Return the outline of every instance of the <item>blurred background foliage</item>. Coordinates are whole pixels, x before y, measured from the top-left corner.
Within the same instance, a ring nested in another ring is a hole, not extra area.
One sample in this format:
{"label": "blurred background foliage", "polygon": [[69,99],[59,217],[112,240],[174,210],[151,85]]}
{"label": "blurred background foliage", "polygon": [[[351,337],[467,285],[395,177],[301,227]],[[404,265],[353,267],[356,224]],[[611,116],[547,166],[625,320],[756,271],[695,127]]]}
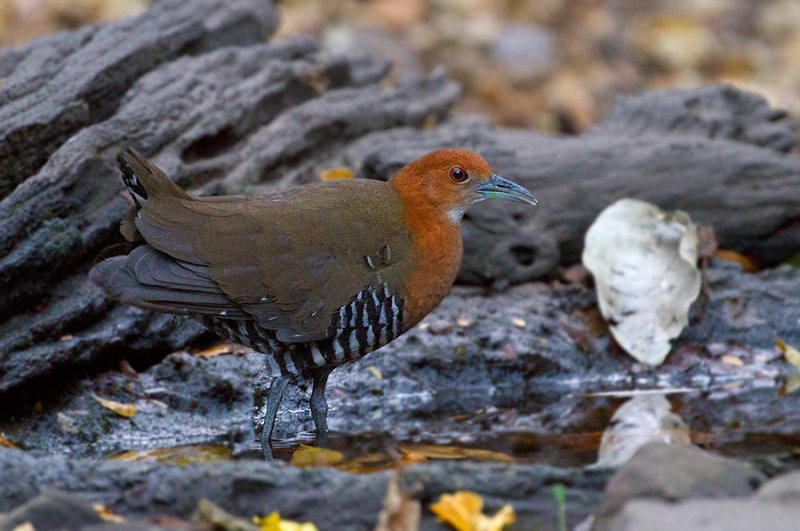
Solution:
{"label": "blurred background foliage", "polygon": [[[276,39],[299,33],[312,33],[335,51],[358,51],[393,60],[392,80],[444,64],[465,89],[457,111],[487,114],[496,124],[572,133],[583,131],[603,116],[616,95],[658,88],[688,86],[712,82],[727,82],[764,95],[771,103],[800,116],[800,0],[788,0],[474,0],[278,0],[283,19]],[[150,0],[0,0],[0,44],[19,44],[38,35],[102,20],[135,14],[145,9]]]}

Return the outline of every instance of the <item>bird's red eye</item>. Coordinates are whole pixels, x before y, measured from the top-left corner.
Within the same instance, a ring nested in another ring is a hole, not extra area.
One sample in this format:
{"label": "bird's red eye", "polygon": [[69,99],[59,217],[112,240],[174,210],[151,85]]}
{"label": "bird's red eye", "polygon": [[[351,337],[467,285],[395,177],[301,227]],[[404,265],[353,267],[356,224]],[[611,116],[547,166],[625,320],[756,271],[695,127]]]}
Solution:
{"label": "bird's red eye", "polygon": [[458,166],[455,166],[450,169],[450,177],[453,182],[458,183],[462,183],[466,181],[469,177],[465,170]]}

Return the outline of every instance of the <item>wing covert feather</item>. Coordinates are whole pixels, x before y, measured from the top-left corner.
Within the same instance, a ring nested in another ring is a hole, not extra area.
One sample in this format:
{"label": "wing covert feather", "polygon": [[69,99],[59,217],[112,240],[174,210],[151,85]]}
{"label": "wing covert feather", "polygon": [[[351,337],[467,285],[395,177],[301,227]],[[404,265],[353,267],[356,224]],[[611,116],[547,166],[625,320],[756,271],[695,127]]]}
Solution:
{"label": "wing covert feather", "polygon": [[[363,289],[386,283],[391,291],[400,292],[410,272],[409,262],[405,259],[413,239],[403,220],[400,200],[390,186],[383,182],[354,180],[333,182],[295,188],[272,196],[226,197],[193,200],[169,198],[169,205],[160,205],[151,200],[146,203],[136,221],[137,227],[149,244],[179,261],[205,268],[208,276],[232,302],[263,326],[278,331],[279,340],[300,342],[327,337],[332,315]],[[368,262],[365,257],[378,257],[387,245],[395,259],[385,264],[377,258]]]}

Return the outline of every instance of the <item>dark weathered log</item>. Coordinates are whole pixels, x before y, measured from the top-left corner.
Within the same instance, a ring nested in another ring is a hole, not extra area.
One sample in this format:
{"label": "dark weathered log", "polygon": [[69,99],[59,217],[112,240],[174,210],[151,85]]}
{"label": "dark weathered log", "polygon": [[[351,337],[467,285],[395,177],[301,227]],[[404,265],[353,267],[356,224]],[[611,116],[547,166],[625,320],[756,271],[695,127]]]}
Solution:
{"label": "dark weathered log", "polygon": [[261,191],[312,181],[326,167],[348,165],[361,177],[385,179],[406,162],[436,147],[458,145],[480,150],[499,171],[535,189],[541,200],[540,208],[486,202],[469,212],[464,226],[465,258],[461,281],[481,284],[497,280],[520,282],[552,273],[558,265],[578,261],[585,229],[600,210],[621,196],[643,197],[667,208],[687,209],[697,221],[714,226],[722,245],[751,255],[771,265],[800,248],[800,158],[784,153],[795,145],[793,122],[755,96],[724,87],[655,93],[621,100],[602,124],[582,137],[548,137],[525,131],[494,129],[483,119],[448,116],[459,89],[440,71],[386,88],[379,83],[390,65],[362,58],[330,55],[309,37],[264,44],[277,22],[270,4],[262,0],[178,2],[167,0],[135,19],[89,27],[36,40],[19,49],[0,49],[0,167],[0,278],[0,393],[44,375],[106,357],[140,359],[180,347],[204,332],[193,322],[112,305],[85,278],[96,252],[119,239],[116,226],[127,206],[112,158],[118,149],[130,144],[145,153],[184,186],[202,194]]}
{"label": "dark weathered log", "polygon": [[[194,322],[176,326],[175,319],[128,308],[116,308],[85,280],[89,265],[102,247],[119,239],[117,225],[127,206],[113,160],[116,150],[131,144],[149,155],[190,189],[226,175],[225,190],[240,190],[258,181],[292,183],[298,167],[311,168],[305,159],[337,149],[367,132],[401,126],[422,126],[426,120],[442,118],[456,97],[457,87],[440,72],[386,89],[378,85],[389,64],[329,55],[309,38],[290,39],[274,44],[262,43],[277,24],[270,4],[257,0],[240,0],[236,2],[162,3],[137,19],[90,28],[36,41],[13,54],[6,51],[0,64],[9,69],[7,81],[0,93],[0,119],[4,125],[0,138],[0,180],[11,193],[0,203],[0,345],[0,393],[30,379],[113,352],[112,357],[126,354],[135,359],[148,352],[173,350],[203,332]],[[55,59],[38,68],[25,59],[49,54]],[[47,93],[57,88],[51,84],[38,88],[47,76],[59,80],[59,97]],[[82,110],[75,120],[68,119],[73,108]],[[318,169],[305,171],[306,180]]]}

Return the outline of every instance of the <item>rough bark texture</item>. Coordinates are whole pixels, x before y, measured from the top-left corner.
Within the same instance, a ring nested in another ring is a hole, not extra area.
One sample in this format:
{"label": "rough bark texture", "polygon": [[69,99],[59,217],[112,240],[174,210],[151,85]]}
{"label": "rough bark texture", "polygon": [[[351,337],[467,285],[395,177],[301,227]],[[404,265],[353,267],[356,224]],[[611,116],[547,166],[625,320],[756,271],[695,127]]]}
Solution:
{"label": "rough bark texture", "polygon": [[800,231],[800,158],[786,153],[795,147],[794,122],[756,96],[723,86],[622,98],[602,124],[581,137],[547,137],[526,131],[494,129],[480,118],[452,118],[447,114],[459,91],[441,70],[385,88],[379,84],[390,65],[364,58],[331,56],[309,37],[265,44],[278,22],[273,7],[264,0],[178,2],[167,0],[136,18],[41,38],[18,49],[0,49],[0,53],[0,188],[0,394],[37,378],[100,359],[125,356],[147,362],[202,335],[199,325],[112,304],[85,280],[93,258],[105,245],[118,241],[117,224],[127,205],[112,159],[117,150],[130,144],[152,158],[179,183],[202,194],[276,189],[314,180],[321,169],[344,164],[353,168],[357,177],[385,179],[405,163],[437,147],[457,145],[477,149],[502,173],[532,188],[542,200],[538,209],[487,201],[468,212],[464,228],[466,256],[460,278],[464,283],[523,282],[554,272],[558,265],[577,262],[585,229],[602,208],[621,196],[642,197],[669,209],[686,209],[697,222],[713,225],[723,247],[742,251],[770,266],[797,251]]}

